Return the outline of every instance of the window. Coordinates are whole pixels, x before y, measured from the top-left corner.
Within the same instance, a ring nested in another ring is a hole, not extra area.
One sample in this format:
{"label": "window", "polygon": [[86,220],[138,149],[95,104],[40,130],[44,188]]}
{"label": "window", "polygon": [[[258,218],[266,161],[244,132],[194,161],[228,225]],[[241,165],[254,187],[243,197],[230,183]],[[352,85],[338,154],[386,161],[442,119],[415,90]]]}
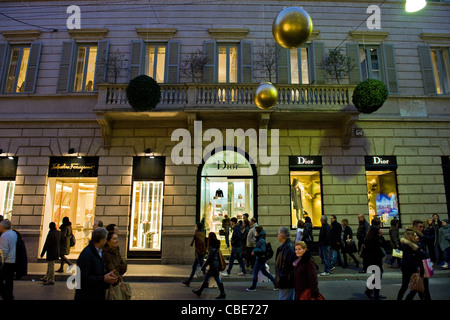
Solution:
{"label": "window", "polygon": [[237,83],[238,49],[236,45],[218,45],[218,83]]}
{"label": "window", "polygon": [[159,83],[164,83],[165,77],[166,52],[166,45],[162,44],[157,45],[147,45],[145,74],[153,78]]}
{"label": "window", "polygon": [[289,156],[290,182],[291,210],[291,228],[296,230],[299,221],[309,217],[314,227],[320,227],[321,225],[322,208],[321,175],[321,156]]}
{"label": "window", "polygon": [[15,180],[17,168],[18,159],[14,157],[0,157],[0,215],[5,219],[11,220],[13,206],[15,185]]}
{"label": "window", "polygon": [[215,41],[205,41],[204,50],[206,61],[204,68],[204,81],[208,83],[249,83],[253,82],[253,70],[252,43],[244,40],[238,43],[218,43]]}
{"label": "window", "polygon": [[374,79],[378,80],[383,81],[381,70],[380,61],[380,47],[361,47],[361,45],[359,49],[360,53],[360,57],[361,79],[363,80],[370,79]]}
{"label": "window", "polygon": [[179,83],[180,41],[169,41],[162,43],[151,43],[140,40],[133,40],[131,43],[131,48],[129,78],[131,80],[140,75],[144,74],[149,76],[156,80],[159,83]]}
{"label": "window", "polygon": [[433,73],[436,87],[436,94],[450,94],[450,75],[449,52],[449,48],[431,48],[430,51],[433,69]]}
{"label": "window", "polygon": [[41,48],[41,42],[33,42],[28,45],[9,45],[6,43],[0,43],[0,61],[5,61],[4,69],[0,64],[0,80],[5,81],[1,83],[2,92],[7,93],[34,93],[35,91]]}
{"label": "window", "polygon": [[92,92],[97,90],[97,84],[106,82],[106,74],[108,62],[109,40],[102,40],[97,42],[88,44],[78,43],[74,41],[67,41],[63,42],[57,89],[57,93],[70,92]]}
{"label": "window", "polygon": [[299,48],[290,50],[290,74],[291,84],[310,84],[309,77],[308,54],[309,48],[305,47],[301,47]]}
{"label": "window", "polygon": [[389,227],[392,219],[399,219],[399,206],[397,186],[396,171],[397,166],[395,157],[367,156],[365,157],[366,169],[366,175],[369,215],[369,221],[376,217],[380,219],[381,223],[381,227]]}
{"label": "window", "polygon": [[74,85],[73,92],[89,92],[94,90],[93,86],[95,77],[95,67],[97,55],[97,45],[79,45],[77,51],[76,70],[74,76]]}

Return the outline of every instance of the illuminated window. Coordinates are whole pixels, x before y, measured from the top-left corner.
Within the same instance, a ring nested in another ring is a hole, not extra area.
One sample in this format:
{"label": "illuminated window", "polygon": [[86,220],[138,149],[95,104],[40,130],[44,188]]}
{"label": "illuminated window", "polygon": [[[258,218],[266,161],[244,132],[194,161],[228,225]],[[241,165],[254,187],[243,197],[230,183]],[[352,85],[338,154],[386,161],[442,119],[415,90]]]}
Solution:
{"label": "illuminated window", "polygon": [[151,77],[159,83],[164,83],[165,78],[166,52],[166,45],[159,44],[157,45],[147,45],[146,61],[146,65],[145,74]]}
{"label": "illuminated window", "polygon": [[381,227],[390,227],[390,223],[392,219],[399,219],[399,206],[396,175],[396,170],[397,166],[395,157],[368,156],[365,158],[366,166],[366,177],[369,212],[369,221],[376,217],[380,219],[381,223]]}
{"label": "illuminated window", "polygon": [[302,47],[290,50],[290,72],[291,84],[310,84],[309,77],[308,54],[309,49],[306,47]]}
{"label": "illuminated window", "polygon": [[94,90],[95,68],[96,64],[97,52],[97,46],[87,45],[78,46],[76,62],[75,70],[74,85],[74,92],[90,92]]}
{"label": "illuminated window", "polygon": [[383,81],[382,73],[381,72],[380,51],[380,47],[366,47],[360,46],[359,51],[360,49],[360,64],[361,68],[362,80],[370,79],[374,79],[378,80]]}
{"label": "illuminated window", "polygon": [[19,93],[24,91],[24,88],[29,59],[30,51],[30,46],[26,47],[13,47],[11,51],[9,66],[5,90],[6,93]]}
{"label": "illuminated window", "polygon": [[450,94],[450,69],[449,56],[449,52],[448,48],[433,48],[435,49],[430,49],[431,57],[433,68],[433,73],[436,86],[436,94]]}
{"label": "illuminated window", "polygon": [[237,83],[238,76],[237,72],[238,68],[238,49],[236,45],[219,45],[218,50],[218,83]]}

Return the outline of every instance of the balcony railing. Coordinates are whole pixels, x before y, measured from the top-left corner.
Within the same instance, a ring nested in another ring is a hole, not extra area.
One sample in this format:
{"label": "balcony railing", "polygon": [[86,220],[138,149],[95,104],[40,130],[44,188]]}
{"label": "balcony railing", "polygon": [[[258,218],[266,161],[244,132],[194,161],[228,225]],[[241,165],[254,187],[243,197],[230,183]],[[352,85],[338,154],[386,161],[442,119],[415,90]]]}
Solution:
{"label": "balcony railing", "polygon": [[[253,96],[258,84],[220,84],[191,83],[187,84],[160,84],[161,90],[161,100],[157,107],[158,110],[173,109],[197,108],[201,109],[206,108],[254,108]],[[353,91],[355,86],[347,85],[297,85],[275,84],[278,90],[279,96],[277,107],[289,110],[298,106],[303,106],[304,109],[314,108],[323,110],[341,108],[352,104],[351,99]],[[126,92],[127,84],[98,84],[99,89],[98,100],[96,107],[96,111],[123,111],[131,108],[127,101]]]}

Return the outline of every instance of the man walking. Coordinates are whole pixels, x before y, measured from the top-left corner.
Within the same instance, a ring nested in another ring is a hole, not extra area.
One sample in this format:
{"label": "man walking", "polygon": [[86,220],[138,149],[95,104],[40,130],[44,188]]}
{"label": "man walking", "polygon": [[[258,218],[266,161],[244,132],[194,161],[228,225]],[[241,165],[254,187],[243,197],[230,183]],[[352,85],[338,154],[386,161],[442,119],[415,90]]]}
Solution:
{"label": "man walking", "polygon": [[250,263],[251,270],[252,269],[254,268],[255,260],[256,260],[255,255],[252,255],[253,250],[256,246],[256,227],[258,227],[258,223],[254,217],[253,216],[250,220],[250,228],[247,237],[246,241],[247,241],[246,245],[247,249],[247,258]]}
{"label": "man walking", "polygon": [[358,217],[359,226],[358,227],[356,237],[357,235],[358,243],[358,252],[360,252],[363,243],[370,226],[368,222],[366,221],[364,216],[363,214],[359,214]]}
{"label": "man walking", "polygon": [[337,265],[342,266],[342,262],[341,257],[340,250],[342,247],[342,227],[337,220],[336,216],[335,215],[331,215],[330,219],[331,225],[330,223],[331,231],[331,243],[330,247],[331,263],[333,267]]}
{"label": "man walking", "polygon": [[0,240],[0,250],[2,251],[4,262],[2,270],[0,274],[0,294],[3,300],[14,300],[13,291],[13,283],[15,270],[16,256],[16,246],[18,238],[17,233],[11,229],[11,222],[7,219],[5,219],[0,222],[0,231],[1,235]]}
{"label": "man walking", "polygon": [[60,254],[60,250],[61,232],[56,229],[56,225],[54,222],[50,222],[49,227],[49,231],[43,248],[40,257],[42,258],[46,253],[47,267],[47,271],[46,276],[42,279],[44,285],[54,285],[55,277],[55,263],[59,258]]}
{"label": "man walking", "polygon": [[234,263],[234,259],[237,259],[241,267],[242,271],[238,275],[242,276],[246,275],[245,263],[242,257],[242,235],[241,231],[240,226],[237,222],[237,219],[234,217],[230,219],[230,225],[233,231],[232,230],[231,244],[232,248],[229,260],[227,271],[222,273],[223,277],[229,276]]}
{"label": "man walking", "polygon": [[276,271],[275,282],[275,286],[279,291],[279,300],[293,300],[294,296],[294,268],[293,263],[297,258],[295,254],[295,249],[290,237],[289,229],[286,227],[281,227],[278,231],[277,235],[278,239],[281,244],[278,248],[276,254],[275,267]]}
{"label": "man walking", "polygon": [[324,271],[319,275],[323,276],[327,276],[332,269],[333,268],[330,261],[330,257],[329,252],[330,254],[331,234],[331,228],[327,222],[327,218],[324,214],[321,218],[322,227],[320,228],[318,245],[319,243],[319,255],[321,259],[325,266]]}

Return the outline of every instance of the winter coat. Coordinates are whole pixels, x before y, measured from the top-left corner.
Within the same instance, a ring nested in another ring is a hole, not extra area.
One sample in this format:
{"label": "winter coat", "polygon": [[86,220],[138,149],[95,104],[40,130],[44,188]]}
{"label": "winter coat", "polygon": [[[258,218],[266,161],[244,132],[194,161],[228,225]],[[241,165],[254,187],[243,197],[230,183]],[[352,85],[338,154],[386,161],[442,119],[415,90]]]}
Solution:
{"label": "winter coat", "polygon": [[329,224],[327,223],[325,223],[321,226],[319,234],[319,238],[318,242],[319,246],[330,246],[331,244],[331,229]]}
{"label": "winter coat", "polygon": [[110,247],[106,244],[102,250],[102,255],[107,273],[115,269],[117,274],[121,276],[125,274],[127,270],[127,263],[122,258],[118,249],[119,248],[112,248]]}
{"label": "winter coat", "polygon": [[317,272],[317,268],[316,264],[312,258],[310,251],[306,249],[306,251],[300,259],[298,259],[293,263],[294,267],[295,298],[295,300],[299,300],[301,293],[306,289],[310,288],[312,298],[316,298],[319,292],[318,285]]}
{"label": "winter coat", "polygon": [[312,224],[310,223],[305,223],[303,231],[302,238],[301,240],[307,243],[309,242],[313,242],[314,240],[312,230]]}
{"label": "winter coat", "polygon": [[341,248],[342,246],[342,238],[341,240],[342,232],[342,226],[336,221],[334,221],[331,225],[330,233],[331,243],[330,242],[331,249],[337,250]]}
{"label": "winter coat", "polygon": [[46,240],[41,253],[41,257],[43,257],[46,252],[46,259],[47,261],[51,261],[58,260],[60,256],[60,248],[61,236],[61,232],[55,229],[52,229],[48,232]]}
{"label": "winter coat", "polygon": [[359,225],[357,231],[356,236],[359,241],[364,241],[365,238],[370,226],[368,222],[364,219],[363,222],[359,222]]}
{"label": "winter coat", "polygon": [[368,233],[364,241],[364,248],[363,265],[364,271],[371,265],[375,265],[379,266],[382,271],[383,263],[383,257],[385,256],[385,252],[383,248],[383,238],[378,235],[378,228],[370,227],[376,229],[373,233]]}
{"label": "winter coat", "polygon": [[448,225],[443,225],[439,230],[439,234],[438,238],[439,242],[439,245],[442,251],[443,251],[450,247],[450,225],[446,224]]}
{"label": "winter coat", "polygon": [[276,255],[275,265],[276,273],[275,279],[276,287],[280,289],[294,288],[294,276],[293,263],[296,259],[295,251],[294,246],[291,240],[287,239],[277,250]]}
{"label": "winter coat", "polygon": [[220,240],[208,240],[210,241],[208,255],[201,269],[206,271],[210,276],[214,276],[219,274],[220,266],[220,259],[219,255],[220,245]]}
{"label": "winter coat", "polygon": [[64,224],[60,226],[61,233],[60,252],[60,256],[66,255],[70,254],[70,237],[72,234],[72,228],[71,223],[68,225],[64,225]]}
{"label": "winter coat", "polygon": [[105,300],[105,292],[109,285],[103,281],[106,271],[103,259],[98,252],[98,251],[91,240],[80,254],[77,263],[77,267],[79,267],[81,272],[80,279],[80,289],[76,289],[75,296],[75,300]]}
{"label": "winter coat", "polygon": [[241,229],[239,224],[237,224],[233,227],[233,231],[231,239],[230,239],[232,247],[235,248],[241,248],[242,246],[242,234]]}
{"label": "winter coat", "polygon": [[403,252],[401,267],[402,273],[411,274],[417,272],[418,267],[420,269],[420,273],[423,277],[424,271],[422,260],[426,258],[426,255],[420,247],[415,243],[411,241],[404,238],[400,238],[401,245],[401,249]]}
{"label": "winter coat", "polygon": [[205,255],[206,251],[206,248],[205,235],[203,231],[196,231],[192,240],[191,245],[195,244],[195,248],[196,254],[201,256]]}
{"label": "winter coat", "polygon": [[391,226],[391,227],[389,230],[390,241],[392,249],[399,249],[400,245],[400,243],[399,230],[397,226]]}
{"label": "winter coat", "polygon": [[266,233],[263,229],[260,234],[256,237],[257,240],[255,248],[254,247],[253,251],[255,255],[261,263],[265,263],[266,259],[266,243],[265,239],[266,237]]}

